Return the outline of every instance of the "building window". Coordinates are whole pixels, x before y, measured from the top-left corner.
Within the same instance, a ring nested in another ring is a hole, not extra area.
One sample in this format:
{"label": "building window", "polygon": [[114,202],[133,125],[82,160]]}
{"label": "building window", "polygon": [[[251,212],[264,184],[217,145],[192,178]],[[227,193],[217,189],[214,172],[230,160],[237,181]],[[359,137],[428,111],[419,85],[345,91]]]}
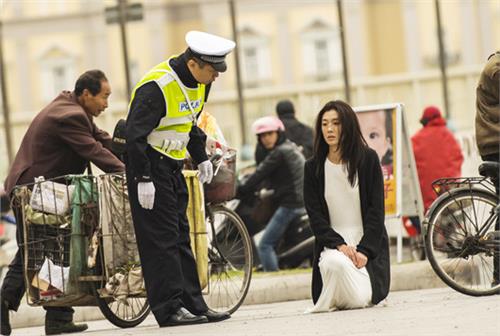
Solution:
{"label": "building window", "polygon": [[272,70],[271,72],[269,45],[268,39],[263,35],[250,28],[244,28],[240,33],[240,39],[241,51],[240,58],[242,73],[243,85],[246,87],[257,87],[267,83],[271,80]]}
{"label": "building window", "polygon": [[330,68],[328,45],[328,42],[325,40],[315,40],[314,43],[314,49],[316,61],[316,74],[319,80],[323,80],[328,79],[328,75],[331,73]]}
{"label": "building window", "polygon": [[41,88],[42,100],[46,103],[52,101],[61,91],[66,90],[71,91],[74,89],[75,75],[75,68],[73,56],[58,47],[52,48],[43,55],[40,60],[41,78]]}
{"label": "building window", "polygon": [[330,79],[342,72],[340,41],[338,30],[320,21],[315,21],[306,27],[302,32],[303,50],[303,62],[304,74],[307,79],[314,81],[322,81]]}
{"label": "building window", "polygon": [[54,89],[53,91],[55,92],[59,92],[63,90],[68,89],[67,86],[66,74],[67,70],[64,66],[54,66],[52,69],[52,73]]}
{"label": "building window", "polygon": [[244,56],[245,74],[246,74],[245,78],[246,82],[256,82],[258,79],[259,68],[258,64],[257,55],[257,51],[255,47],[246,47],[243,51]]}

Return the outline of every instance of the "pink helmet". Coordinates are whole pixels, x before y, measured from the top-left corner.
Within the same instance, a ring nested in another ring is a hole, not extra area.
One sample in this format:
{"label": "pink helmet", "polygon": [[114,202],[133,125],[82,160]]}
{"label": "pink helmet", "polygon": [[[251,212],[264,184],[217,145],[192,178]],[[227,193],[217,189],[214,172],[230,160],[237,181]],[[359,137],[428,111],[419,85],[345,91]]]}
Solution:
{"label": "pink helmet", "polygon": [[278,117],[274,116],[266,116],[258,119],[253,123],[252,128],[253,132],[257,135],[268,132],[277,131],[282,131],[286,130],[282,122]]}

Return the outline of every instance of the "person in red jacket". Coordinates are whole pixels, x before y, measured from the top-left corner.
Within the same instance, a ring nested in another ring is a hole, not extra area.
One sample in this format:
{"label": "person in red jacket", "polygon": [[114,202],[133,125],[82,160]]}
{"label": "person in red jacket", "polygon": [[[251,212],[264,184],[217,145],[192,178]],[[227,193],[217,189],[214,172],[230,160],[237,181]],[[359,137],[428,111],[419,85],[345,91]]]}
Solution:
{"label": "person in red jacket", "polygon": [[452,133],[446,126],[446,121],[442,116],[440,110],[434,106],[429,106],[424,109],[420,122],[424,126],[411,138],[414,153],[425,211],[429,208],[432,203],[437,197],[432,188],[432,182],[438,178],[447,177],[461,177],[461,168],[463,161],[463,157],[460,146]]}

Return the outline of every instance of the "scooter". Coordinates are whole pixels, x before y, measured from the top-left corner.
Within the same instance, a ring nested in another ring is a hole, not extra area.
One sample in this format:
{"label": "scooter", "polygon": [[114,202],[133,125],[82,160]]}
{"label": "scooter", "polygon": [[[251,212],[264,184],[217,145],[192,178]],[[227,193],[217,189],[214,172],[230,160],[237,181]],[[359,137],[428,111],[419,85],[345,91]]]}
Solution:
{"label": "scooter", "polygon": [[[309,219],[305,212],[295,218],[289,225],[283,237],[277,245],[276,250],[280,269],[285,269],[301,267],[311,267],[313,256],[314,237],[310,228]],[[254,247],[254,265],[258,267],[260,263],[257,253],[256,244],[256,239],[264,228],[276,209],[277,207],[272,200],[272,195],[273,191],[262,187],[259,191],[241,198],[231,201],[228,205],[241,217],[247,228],[252,239]],[[244,180],[246,175],[240,175],[240,180]]]}

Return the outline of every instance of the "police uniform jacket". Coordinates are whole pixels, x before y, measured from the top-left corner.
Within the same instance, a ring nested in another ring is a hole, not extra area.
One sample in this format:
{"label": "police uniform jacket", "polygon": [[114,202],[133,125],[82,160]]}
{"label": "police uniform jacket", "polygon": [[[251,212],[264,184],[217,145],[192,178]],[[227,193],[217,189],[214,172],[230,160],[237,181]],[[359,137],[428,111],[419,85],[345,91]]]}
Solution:
{"label": "police uniform jacket", "polygon": [[[131,170],[134,179],[138,181],[149,181],[151,176],[151,155],[157,156],[162,155],[151,148],[147,141],[147,137],[159,124],[161,119],[165,117],[166,107],[165,100],[162,92],[156,83],[150,82],[140,87],[137,91],[130,107],[126,125],[127,143],[127,156],[126,161]],[[200,163],[208,159],[205,150],[205,146],[206,136],[202,130],[195,125],[192,126],[189,136],[190,137],[187,147],[189,153],[196,163]],[[187,67],[185,54],[181,54],[176,58],[171,59],[168,63],[177,74],[184,85],[192,88],[196,88],[198,84]],[[207,100],[210,87],[208,84],[206,87],[205,101]],[[172,163],[182,165],[182,161],[179,163]]]}

